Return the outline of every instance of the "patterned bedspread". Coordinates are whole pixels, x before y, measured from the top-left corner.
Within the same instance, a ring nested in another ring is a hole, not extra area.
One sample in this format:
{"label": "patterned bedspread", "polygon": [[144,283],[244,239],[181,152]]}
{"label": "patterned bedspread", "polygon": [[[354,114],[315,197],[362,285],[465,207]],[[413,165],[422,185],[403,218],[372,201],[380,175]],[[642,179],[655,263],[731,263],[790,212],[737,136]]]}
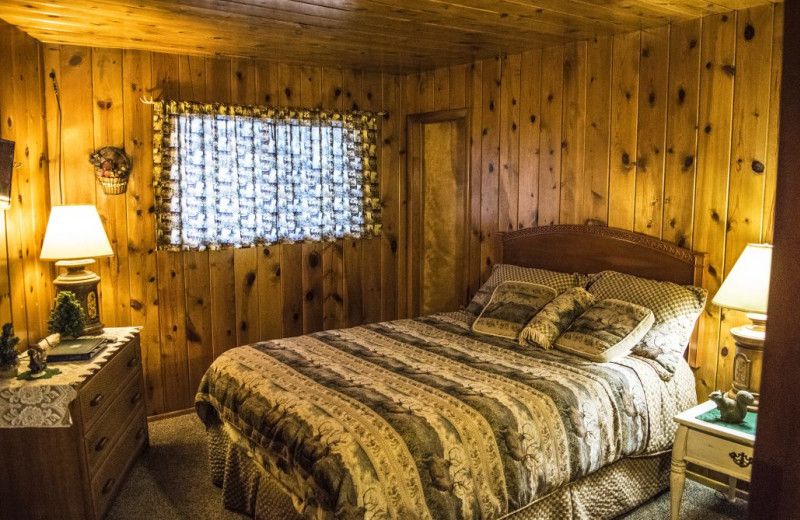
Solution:
{"label": "patterned bedspread", "polygon": [[649,360],[630,356],[611,363],[598,364],[558,352],[527,349],[507,340],[471,333],[468,315],[457,313],[319,333],[236,348],[221,355],[207,371],[197,395],[197,411],[207,424],[220,418],[233,436],[251,449],[256,460],[287,489],[310,517],[426,519],[497,518],[524,506],[551,491],[623,457],[649,454],[669,449],[674,431],[672,415],[695,404],[693,377],[685,363],[670,382],[663,382]]}

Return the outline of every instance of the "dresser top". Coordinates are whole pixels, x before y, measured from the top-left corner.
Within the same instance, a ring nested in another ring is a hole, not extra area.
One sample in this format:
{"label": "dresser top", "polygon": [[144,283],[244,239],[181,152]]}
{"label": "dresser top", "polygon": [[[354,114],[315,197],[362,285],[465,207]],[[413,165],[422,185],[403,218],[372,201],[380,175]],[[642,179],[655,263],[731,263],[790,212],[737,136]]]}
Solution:
{"label": "dresser top", "polygon": [[[139,335],[139,327],[105,328],[102,336],[110,340],[109,344],[91,360],[71,362],[48,363],[48,368],[57,368],[62,372],[46,379],[20,380],[15,378],[7,379],[0,379],[0,428],[15,427],[69,427],[72,423],[68,405],[76,398],[78,388],[109,361],[121,348]],[[20,374],[27,369],[28,360],[27,355],[20,355],[19,360]]]}

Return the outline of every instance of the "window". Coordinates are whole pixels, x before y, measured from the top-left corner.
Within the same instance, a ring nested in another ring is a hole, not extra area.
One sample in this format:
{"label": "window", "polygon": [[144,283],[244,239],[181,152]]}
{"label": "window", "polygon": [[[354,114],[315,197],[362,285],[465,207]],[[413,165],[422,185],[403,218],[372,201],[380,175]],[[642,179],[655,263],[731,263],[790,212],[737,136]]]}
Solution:
{"label": "window", "polygon": [[380,233],[380,209],[376,163],[376,120],[374,114],[362,112],[343,113],[312,110],[297,110],[167,101],[154,103],[154,163],[158,249],[166,250],[195,250],[243,247],[281,242],[333,240],[337,238],[374,236]]}

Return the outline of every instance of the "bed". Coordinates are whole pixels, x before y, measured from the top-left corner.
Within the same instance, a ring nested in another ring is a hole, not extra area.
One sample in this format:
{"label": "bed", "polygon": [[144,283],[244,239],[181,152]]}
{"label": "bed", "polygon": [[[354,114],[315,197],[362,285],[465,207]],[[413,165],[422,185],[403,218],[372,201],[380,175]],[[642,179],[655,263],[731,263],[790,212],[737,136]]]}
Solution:
{"label": "bed", "polygon": [[[233,349],[218,357],[204,377],[196,398],[197,412],[207,427],[212,480],[222,488],[225,506],[257,518],[457,519],[610,518],[629,510],[666,488],[675,414],[695,404],[694,378],[682,359],[666,378],[653,359],[631,355],[600,364],[554,350],[523,348],[514,341],[472,332],[473,313],[461,311],[258,343]],[[496,241],[495,262],[568,273],[597,273],[610,269],[630,275],[679,284],[700,285],[704,256],[636,233],[600,227],[552,226],[505,233]]]}

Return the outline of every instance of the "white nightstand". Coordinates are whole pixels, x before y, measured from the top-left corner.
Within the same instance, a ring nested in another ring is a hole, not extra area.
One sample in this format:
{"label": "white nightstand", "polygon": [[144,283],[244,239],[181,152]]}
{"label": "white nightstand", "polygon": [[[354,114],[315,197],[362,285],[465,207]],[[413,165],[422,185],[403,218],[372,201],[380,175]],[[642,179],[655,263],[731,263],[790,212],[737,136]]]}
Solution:
{"label": "white nightstand", "polygon": [[675,421],[679,424],[673,448],[670,483],[671,513],[671,520],[678,520],[686,473],[686,467],[689,462],[723,473],[729,477],[728,488],[728,498],[735,498],[737,480],[750,481],[755,435],[731,428],[723,423],[714,423],[701,420],[696,417],[715,408],[715,403],[709,400],[675,416]]}

